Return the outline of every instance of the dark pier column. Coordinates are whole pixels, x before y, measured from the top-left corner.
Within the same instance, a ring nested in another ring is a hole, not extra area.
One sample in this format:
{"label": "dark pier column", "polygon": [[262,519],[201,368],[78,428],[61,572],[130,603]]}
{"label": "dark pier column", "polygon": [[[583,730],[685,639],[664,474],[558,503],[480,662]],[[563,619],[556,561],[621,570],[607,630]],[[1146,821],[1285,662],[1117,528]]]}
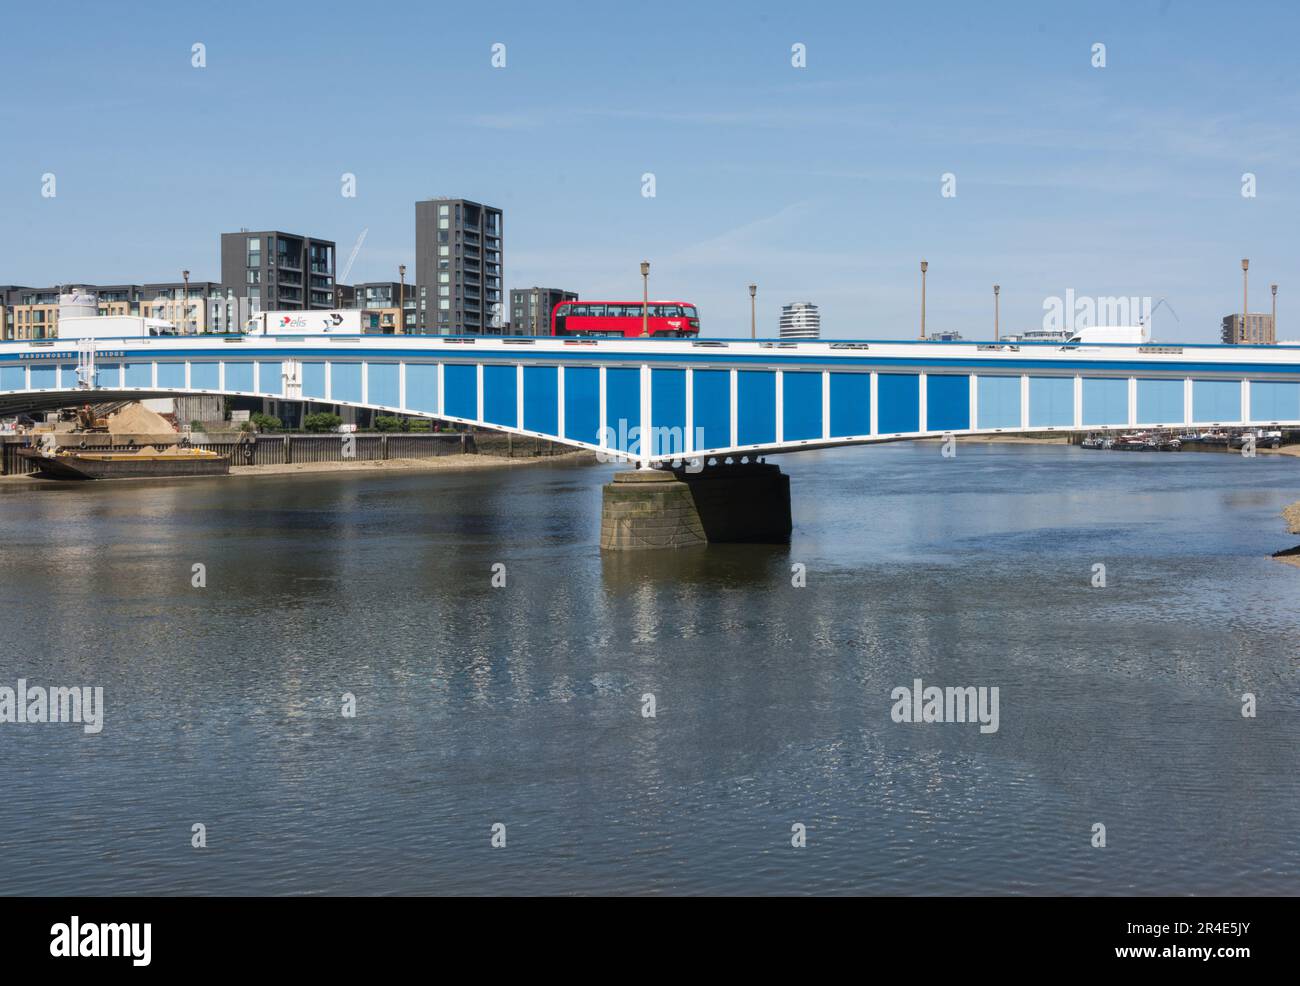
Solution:
{"label": "dark pier column", "polygon": [[641,470],[618,473],[604,488],[601,527],[602,550],[633,550],[686,547],[726,542],[788,544],[792,528],[789,479],[777,466],[763,463],[737,463],[707,467],[697,474],[679,470]]}

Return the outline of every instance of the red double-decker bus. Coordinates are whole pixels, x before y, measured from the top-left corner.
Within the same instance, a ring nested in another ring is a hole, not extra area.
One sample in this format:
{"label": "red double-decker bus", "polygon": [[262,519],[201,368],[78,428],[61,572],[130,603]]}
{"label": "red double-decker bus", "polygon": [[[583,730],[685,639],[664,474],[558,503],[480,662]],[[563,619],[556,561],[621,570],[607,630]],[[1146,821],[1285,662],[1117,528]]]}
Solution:
{"label": "red double-decker bus", "polygon": [[[562,301],[554,307],[551,320],[551,333],[555,336],[616,337],[641,337],[643,333],[643,302]],[[692,304],[675,301],[652,301],[646,306],[648,336],[663,338],[696,337],[699,333],[700,322],[697,308]]]}

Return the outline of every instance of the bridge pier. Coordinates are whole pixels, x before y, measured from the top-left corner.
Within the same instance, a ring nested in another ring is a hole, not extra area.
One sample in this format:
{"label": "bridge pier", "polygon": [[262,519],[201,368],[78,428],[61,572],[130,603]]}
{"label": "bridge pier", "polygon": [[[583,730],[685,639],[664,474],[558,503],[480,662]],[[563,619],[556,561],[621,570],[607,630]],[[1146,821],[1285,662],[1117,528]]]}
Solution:
{"label": "bridge pier", "polygon": [[604,486],[600,542],[602,550],[620,551],[688,547],[716,543],[789,543],[792,528],[789,479],[776,465],[761,463],[738,463],[708,467],[697,473],[680,470],[640,470],[616,473],[612,482]]}

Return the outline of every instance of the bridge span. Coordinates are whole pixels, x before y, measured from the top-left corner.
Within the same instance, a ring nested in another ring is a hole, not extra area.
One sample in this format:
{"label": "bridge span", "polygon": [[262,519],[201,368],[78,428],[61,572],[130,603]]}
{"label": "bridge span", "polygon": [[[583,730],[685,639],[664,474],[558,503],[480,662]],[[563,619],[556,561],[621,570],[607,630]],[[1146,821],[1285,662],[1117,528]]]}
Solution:
{"label": "bridge span", "polygon": [[0,413],[49,408],[87,401],[197,395],[256,397],[351,406],[480,426],[628,456],[648,465],[694,456],[743,455],[945,435],[1211,426],[1300,426],[1300,348],[1271,346],[994,344],[974,342],[671,340],[334,335],[328,336],[202,336],[107,340],[47,340],[0,343]]}
{"label": "bridge span", "polygon": [[[1300,347],[1171,344],[1085,345],[880,341],[679,340],[339,335],[208,336],[0,342],[0,414],[119,399],[208,395],[314,402],[418,416],[542,438],[652,466],[678,465],[680,472],[748,482],[733,466],[756,455],[948,435],[1231,426],[1300,427]],[[731,496],[715,483],[707,500],[723,503]],[[782,496],[768,469],[764,483]],[[621,498],[635,500],[629,478]]]}

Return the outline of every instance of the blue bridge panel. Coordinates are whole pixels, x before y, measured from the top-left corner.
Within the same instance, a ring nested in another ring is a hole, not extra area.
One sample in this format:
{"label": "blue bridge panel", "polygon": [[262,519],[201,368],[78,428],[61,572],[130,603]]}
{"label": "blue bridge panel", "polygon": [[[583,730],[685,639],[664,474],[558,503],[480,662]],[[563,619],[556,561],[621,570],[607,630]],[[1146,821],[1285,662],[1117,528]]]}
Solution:
{"label": "blue bridge panel", "polygon": [[57,367],[50,365],[36,365],[31,367],[31,389],[55,389],[59,386],[57,378]]}
{"label": "blue bridge panel", "polygon": [[1147,424],[1181,424],[1184,420],[1184,381],[1164,379],[1137,379],[1137,422]]}
{"label": "blue bridge panel", "polygon": [[633,436],[633,428],[639,436],[641,423],[640,408],[640,370],[636,368],[611,368],[606,370],[606,414],[605,427],[609,429],[610,439],[607,446],[624,452],[633,451],[637,443]]}
{"label": "blue bridge panel", "polygon": [[919,431],[919,374],[880,373],[878,377],[879,393],[877,400],[878,432],[884,435]]}
{"label": "blue bridge panel", "polygon": [[225,362],[225,391],[254,392],[253,375],[253,363],[249,361]]}
{"label": "blue bridge panel", "polygon": [[124,364],[125,368],[125,386],[147,388],[153,386],[152,371],[152,362],[132,361]]}
{"label": "blue bridge panel", "polygon": [[818,372],[791,372],[783,372],[783,441],[795,441],[821,438],[823,421],[822,408],[822,374]]}
{"label": "blue bridge panel", "polygon": [[697,436],[702,434],[702,444],[697,442],[696,447],[713,449],[731,446],[730,373],[726,370],[694,370],[693,375],[693,421]]}
{"label": "blue bridge panel", "polygon": [[[325,365],[323,361],[310,361],[302,363],[302,393],[304,397],[325,399],[326,395],[325,388]],[[197,364],[192,368],[192,381],[193,375],[199,368]]]}
{"label": "blue bridge panel", "polygon": [[981,429],[1019,428],[1021,423],[1021,380],[1019,376],[1000,376],[980,375],[977,379],[977,427]]}
{"label": "blue bridge panel", "polygon": [[[259,393],[278,396],[282,393],[283,383],[283,368],[281,362],[258,361],[258,370],[257,390]],[[160,364],[160,381],[162,368]]]}
{"label": "blue bridge panel", "polygon": [[1128,424],[1128,380],[1121,378],[1083,378],[1082,383],[1082,425],[1089,426],[1124,425]]}
{"label": "blue bridge panel", "polygon": [[1192,419],[1197,422],[1210,423],[1241,420],[1241,385],[1239,381],[1208,380],[1193,380],[1193,408]]}
{"label": "blue bridge panel", "polygon": [[[330,400],[341,401],[360,403],[362,398],[361,363],[330,360]],[[227,380],[227,389],[232,389]]]}
{"label": "blue bridge panel", "polygon": [[1031,427],[1047,427],[1072,426],[1074,418],[1074,382],[1072,377],[1043,377],[1031,376],[1029,380],[1029,423]]}
{"label": "blue bridge panel", "polygon": [[737,397],[738,445],[769,444],[775,442],[776,406],[775,371],[745,371],[738,372]]}
{"label": "blue bridge panel", "polygon": [[587,367],[565,367],[564,374],[565,438],[598,446],[600,439],[599,400],[599,369]]}
{"label": "blue bridge panel", "polygon": [[[372,363],[367,366],[367,403],[391,407],[400,407],[399,365],[395,363]],[[263,375],[267,364],[263,364]]]}
{"label": "blue bridge panel", "polygon": [[157,366],[157,383],[158,387],[181,389],[185,388],[185,367],[183,363],[177,362],[159,362]]}
{"label": "blue bridge panel", "polygon": [[831,372],[830,377],[830,401],[831,435],[835,437],[865,436],[870,434],[871,375],[865,372]]}
{"label": "blue bridge panel", "polygon": [[685,451],[686,402],[686,371],[682,369],[653,369],[652,375],[651,425],[655,430],[652,454],[677,454]]}
{"label": "blue bridge panel", "polygon": [[471,364],[457,364],[447,363],[444,369],[444,413],[451,416],[477,421],[478,412],[477,367]]}
{"label": "blue bridge panel", "polygon": [[518,427],[518,412],[517,371],[514,365],[485,365],[484,370],[484,421],[509,427]]}
{"label": "blue bridge panel", "polygon": [[969,375],[927,374],[927,431],[947,431],[966,430],[970,428],[970,379]]}
{"label": "blue bridge panel", "polygon": [[551,366],[526,366],[524,370],[524,429],[551,435],[558,435],[558,368]]}
{"label": "blue bridge panel", "polygon": [[406,368],[406,408],[413,411],[422,411],[432,413],[438,412],[438,386],[437,365],[430,363],[407,363]]}
{"label": "blue bridge panel", "polygon": [[1287,382],[1252,381],[1250,387],[1251,420],[1264,422],[1300,420],[1300,384]]}
{"label": "blue bridge panel", "polygon": [[[95,382],[97,387],[116,387],[120,385],[120,363],[97,363],[95,369]],[[217,367],[214,364],[213,369],[215,377]]]}
{"label": "blue bridge panel", "polygon": [[26,386],[26,368],[22,366],[7,366],[0,369],[0,389],[9,390],[23,390]]}

